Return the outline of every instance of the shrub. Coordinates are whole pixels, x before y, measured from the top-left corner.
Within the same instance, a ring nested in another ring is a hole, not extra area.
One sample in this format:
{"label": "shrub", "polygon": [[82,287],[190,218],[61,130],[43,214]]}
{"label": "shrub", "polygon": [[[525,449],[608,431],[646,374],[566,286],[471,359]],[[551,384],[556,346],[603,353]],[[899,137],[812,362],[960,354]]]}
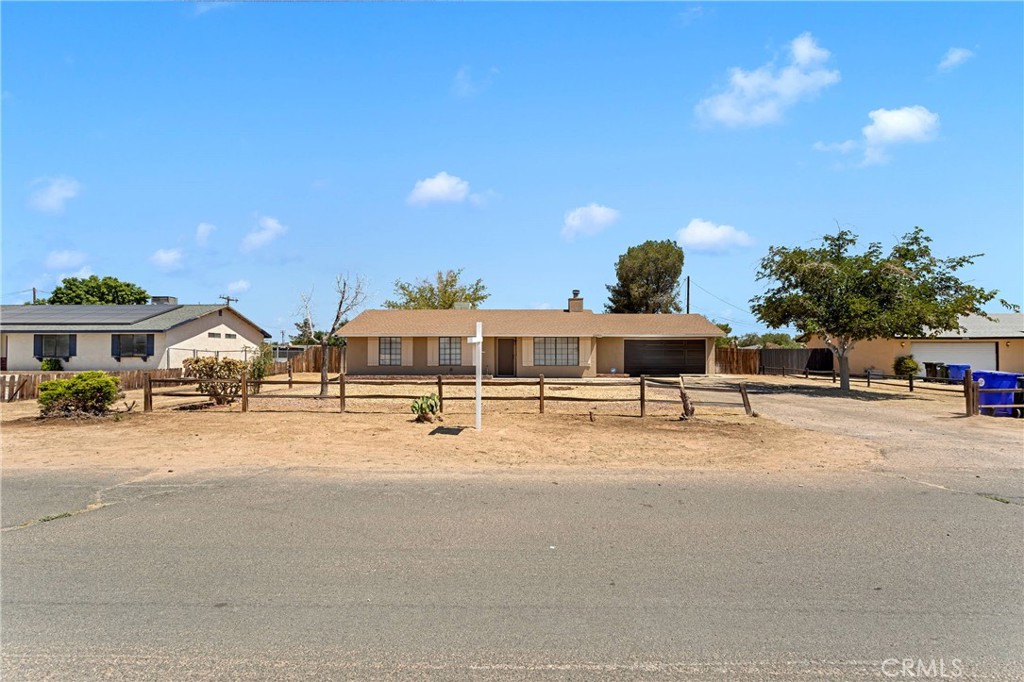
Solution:
{"label": "shrub", "polygon": [[64,378],[47,381],[40,384],[38,403],[42,416],[61,415],[65,416],[88,415],[102,415],[108,413],[110,405],[119,397],[119,379],[100,371],[90,371]]}
{"label": "shrub", "polygon": [[46,372],[58,372],[63,371],[63,366],[61,360],[58,358],[46,358],[42,360],[40,370]]}
{"label": "shrub", "polygon": [[898,376],[903,377],[910,375],[916,375],[920,368],[919,363],[913,359],[913,355],[909,356],[901,356],[896,358],[893,366],[894,374]]}
{"label": "shrub", "polygon": [[437,394],[430,394],[415,399],[412,403],[411,410],[416,416],[416,422],[432,422],[436,419],[441,421],[440,410],[440,400]]}
{"label": "shrub", "polygon": [[200,381],[197,390],[210,396],[219,405],[226,404],[235,398],[240,392],[241,387],[240,383],[242,375],[248,365],[243,361],[228,358],[219,359],[215,357],[209,357],[188,358],[183,361],[183,378],[233,380],[237,383],[205,383]]}
{"label": "shrub", "polygon": [[[273,354],[272,347],[268,344],[262,343],[255,351],[248,363],[248,379],[255,381],[259,381],[265,378],[269,370],[273,363]],[[250,387],[251,393],[259,393],[260,387],[259,383]]]}

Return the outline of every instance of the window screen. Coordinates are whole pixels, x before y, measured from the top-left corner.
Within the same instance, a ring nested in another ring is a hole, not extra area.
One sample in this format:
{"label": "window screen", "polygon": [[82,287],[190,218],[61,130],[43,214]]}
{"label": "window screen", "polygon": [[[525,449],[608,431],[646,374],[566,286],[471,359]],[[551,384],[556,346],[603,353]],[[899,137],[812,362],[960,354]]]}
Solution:
{"label": "window screen", "polygon": [[461,337],[441,337],[439,340],[439,365],[446,366],[462,366],[461,349]]}
{"label": "window screen", "polygon": [[570,366],[579,364],[579,342],[578,337],[535,337],[534,342],[534,366]]}
{"label": "window screen", "polygon": [[379,340],[379,365],[384,366],[401,366],[402,362],[401,351],[401,337],[381,337]]}

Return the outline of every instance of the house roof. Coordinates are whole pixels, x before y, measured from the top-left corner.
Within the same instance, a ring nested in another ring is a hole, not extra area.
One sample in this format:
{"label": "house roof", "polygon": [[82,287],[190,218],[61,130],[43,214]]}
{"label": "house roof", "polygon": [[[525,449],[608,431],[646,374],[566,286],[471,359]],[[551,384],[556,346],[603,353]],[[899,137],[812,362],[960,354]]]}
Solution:
{"label": "house roof", "polygon": [[977,315],[969,315],[961,317],[959,322],[961,329],[947,332],[942,332],[927,338],[946,339],[983,339],[987,338],[996,339],[1024,337],[1024,313],[1006,313],[1004,314],[989,314],[990,319]]}
{"label": "house roof", "polygon": [[350,337],[403,336],[471,336],[475,334],[475,322],[483,322],[484,336],[563,336],[662,337],[723,337],[725,332],[701,315],[671,314],[596,314],[591,311],[569,312],[560,310],[472,309],[448,309],[444,310],[367,310],[339,329],[337,335]]}
{"label": "house roof", "polygon": [[179,305],[156,304],[152,305],[7,305],[0,307],[0,330],[6,333],[78,333],[97,332],[142,333],[163,332],[209,314],[226,309],[260,331],[264,338],[270,338],[270,334],[229,306],[213,304]]}

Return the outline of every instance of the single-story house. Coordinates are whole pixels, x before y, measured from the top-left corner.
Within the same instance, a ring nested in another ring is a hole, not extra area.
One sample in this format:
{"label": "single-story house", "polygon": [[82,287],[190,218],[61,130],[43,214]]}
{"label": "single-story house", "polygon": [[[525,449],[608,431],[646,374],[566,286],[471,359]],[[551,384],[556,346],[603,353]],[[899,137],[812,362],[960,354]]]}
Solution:
{"label": "single-story house", "polygon": [[372,310],[361,313],[336,333],[347,338],[346,372],[353,375],[409,375],[470,374],[474,371],[472,348],[467,339],[475,335],[476,322],[483,324],[483,373],[499,377],[528,377],[575,378],[614,374],[641,375],[709,374],[715,372],[715,339],[725,332],[699,314],[596,314],[584,308],[578,291],[574,291],[565,310],[471,309],[425,310]]}
{"label": "single-story house", "polygon": [[[848,354],[851,374],[862,374],[871,368],[887,374],[892,372],[895,358],[910,355],[921,365],[920,373],[924,375],[924,362],[940,362],[948,364],[968,364],[974,370],[991,370],[1024,373],[1024,313],[992,313],[989,320],[977,314],[960,317],[960,329],[926,338],[881,338],[858,342]],[[806,347],[815,348],[827,347],[819,336],[810,336]]]}
{"label": "single-story house", "polygon": [[151,305],[5,305],[0,309],[0,369],[7,371],[38,371],[44,358],[60,358],[65,370],[74,371],[93,370],[116,371],[179,368],[186,357],[211,355],[243,359],[271,335],[227,305],[179,305],[175,297],[155,297]]}

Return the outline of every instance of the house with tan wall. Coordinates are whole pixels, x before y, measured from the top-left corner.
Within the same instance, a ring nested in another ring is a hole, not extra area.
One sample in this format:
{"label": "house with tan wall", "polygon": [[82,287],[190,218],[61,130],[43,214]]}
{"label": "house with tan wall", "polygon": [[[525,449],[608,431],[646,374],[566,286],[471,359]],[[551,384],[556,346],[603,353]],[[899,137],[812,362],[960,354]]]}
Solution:
{"label": "house with tan wall", "polygon": [[[994,313],[987,319],[979,315],[970,315],[960,318],[958,330],[923,338],[880,338],[858,342],[848,354],[851,373],[862,374],[871,369],[890,374],[896,357],[911,355],[919,364],[924,375],[924,362],[941,362],[947,364],[968,364],[974,370],[991,370],[1024,373],[1024,313],[1001,314]],[[824,340],[817,336],[811,336],[806,345],[812,348],[825,348]]]}
{"label": "house with tan wall", "polygon": [[472,347],[467,338],[474,336],[477,321],[483,325],[483,373],[498,377],[523,377],[578,378],[605,375],[656,375],[707,374],[715,372],[715,339],[725,333],[702,315],[666,314],[598,314],[584,308],[584,300],[574,291],[565,310],[477,309],[419,310],[366,310],[336,332],[347,339],[346,372],[353,375],[412,375],[467,374],[473,373]]}
{"label": "house with tan wall", "polygon": [[180,368],[185,358],[200,356],[228,357],[244,361],[270,335],[228,305],[179,305],[174,297],[158,297],[153,305],[65,305],[1,306],[0,311],[0,369],[7,371],[39,371],[42,360],[57,357],[67,371],[103,370],[116,371]]}

